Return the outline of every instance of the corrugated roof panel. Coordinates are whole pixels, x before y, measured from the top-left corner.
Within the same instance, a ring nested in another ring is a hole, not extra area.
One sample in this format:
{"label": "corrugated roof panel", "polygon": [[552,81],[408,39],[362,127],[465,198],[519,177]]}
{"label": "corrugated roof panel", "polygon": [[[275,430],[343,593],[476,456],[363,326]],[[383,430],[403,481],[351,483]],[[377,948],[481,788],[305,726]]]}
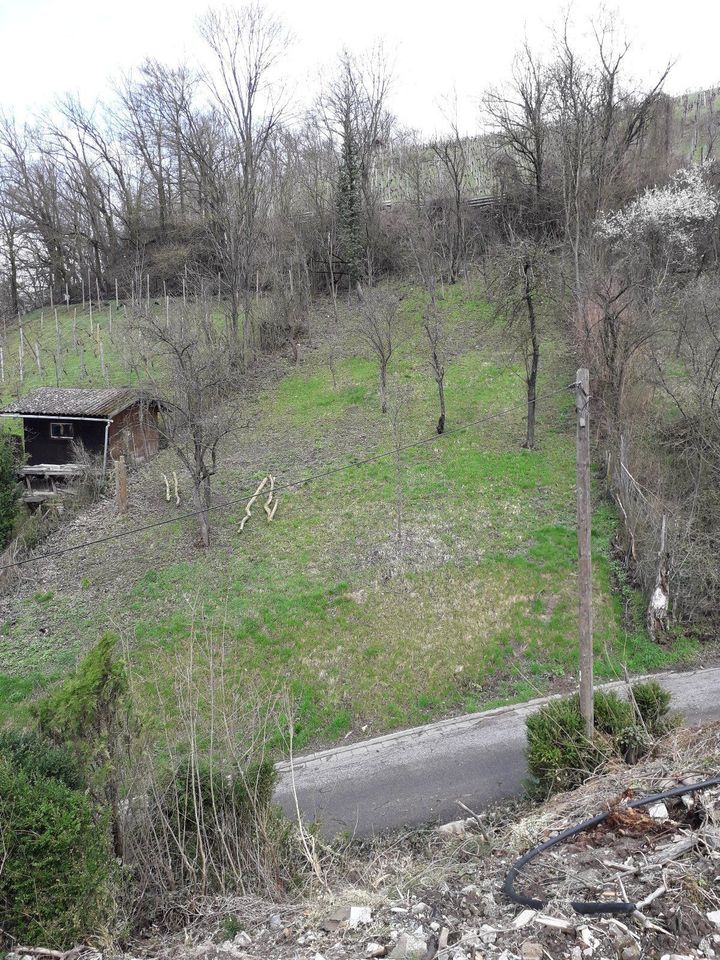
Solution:
{"label": "corrugated roof panel", "polygon": [[137,391],[126,388],[113,388],[95,389],[42,387],[35,389],[4,407],[0,412],[20,416],[45,416],[110,417],[136,402],[139,398]]}

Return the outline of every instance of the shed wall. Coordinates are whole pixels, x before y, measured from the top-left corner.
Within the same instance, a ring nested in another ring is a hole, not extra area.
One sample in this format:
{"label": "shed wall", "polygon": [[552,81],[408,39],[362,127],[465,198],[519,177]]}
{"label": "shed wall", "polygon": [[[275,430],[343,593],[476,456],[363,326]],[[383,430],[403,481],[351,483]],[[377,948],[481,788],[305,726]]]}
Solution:
{"label": "shed wall", "polygon": [[159,435],[156,412],[151,409],[137,404],[117,414],[110,426],[109,439],[110,454],[115,460],[122,454],[130,461],[144,461],[157,454],[159,447]]}
{"label": "shed wall", "polygon": [[23,421],[24,433],[24,448],[30,465],[47,464],[64,464],[72,462],[72,440],[63,438],[52,438],[51,433],[51,424],[72,422],[75,442],[81,441],[88,452],[102,454],[104,445],[105,421],[69,421],[60,417],[56,419],[48,419],[25,417]]}

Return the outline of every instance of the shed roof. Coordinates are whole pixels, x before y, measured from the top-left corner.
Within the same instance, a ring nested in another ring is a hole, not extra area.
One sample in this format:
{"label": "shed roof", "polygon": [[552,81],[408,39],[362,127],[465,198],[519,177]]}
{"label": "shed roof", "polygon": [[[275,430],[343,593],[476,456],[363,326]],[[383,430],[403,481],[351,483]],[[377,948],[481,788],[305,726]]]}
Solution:
{"label": "shed roof", "polygon": [[139,391],[128,388],[111,388],[97,389],[43,387],[35,389],[4,407],[0,414],[19,416],[34,416],[85,417],[110,418],[140,400]]}

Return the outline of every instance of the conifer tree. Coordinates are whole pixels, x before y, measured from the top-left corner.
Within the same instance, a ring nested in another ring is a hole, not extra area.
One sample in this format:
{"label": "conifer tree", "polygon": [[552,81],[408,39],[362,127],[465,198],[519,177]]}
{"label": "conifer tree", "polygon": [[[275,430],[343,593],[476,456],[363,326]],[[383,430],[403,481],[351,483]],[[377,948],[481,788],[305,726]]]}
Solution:
{"label": "conifer tree", "polygon": [[338,183],[337,205],[338,223],[338,243],[340,256],[345,263],[350,286],[354,286],[364,275],[364,259],[362,221],[362,207],[358,145],[350,111],[347,111],[343,121],[343,132]]}

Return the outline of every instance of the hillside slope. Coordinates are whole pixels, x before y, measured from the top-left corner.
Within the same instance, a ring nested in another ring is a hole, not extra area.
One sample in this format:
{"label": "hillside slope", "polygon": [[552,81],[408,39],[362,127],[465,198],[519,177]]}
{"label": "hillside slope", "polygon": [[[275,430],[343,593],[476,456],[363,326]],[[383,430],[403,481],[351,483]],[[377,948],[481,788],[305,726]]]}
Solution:
{"label": "hillside slope", "polygon": [[[336,330],[326,303],[317,302],[311,336],[296,367],[282,358],[262,361],[248,383],[244,421],[224,449],[214,490],[213,545],[207,553],[197,548],[194,520],[174,518],[191,509],[188,481],[168,450],[132,476],[129,514],[116,517],[111,501],[102,501],[64,525],[37,549],[44,554],[83,544],[81,549],[25,565],[14,589],[0,601],[0,711],[13,713],[35,689],[67,671],[80,653],[108,629],[121,634],[146,715],[171,727],[178,712],[176,679],[190,668],[207,673],[221,657],[225,682],[247,697],[288,689],[297,711],[296,746],[373,733],[568,686],[576,669],[574,412],[567,386],[575,372],[558,333],[545,334],[538,397],[538,451],[523,451],[524,385],[502,334],[474,289],[457,285],[442,303],[453,347],[447,375],[448,435],[435,437],[436,393],[426,362],[420,324],[422,297],[409,289],[403,304],[409,335],[393,362],[391,393],[398,411],[396,434],[379,408],[376,367],[360,348],[349,306]],[[663,649],[622,625],[623,601],[611,593],[608,547],[615,520],[598,500],[595,513],[595,633],[598,676],[617,676],[623,665],[644,672],[693,655],[693,645],[682,637]],[[242,533],[238,528],[246,500],[266,473],[274,474],[280,489],[278,513],[270,525],[259,508]],[[117,320],[105,359],[109,382],[127,382],[133,375],[123,364],[122,335]],[[181,506],[166,502],[162,471],[180,476]],[[87,349],[85,377],[69,358],[66,383],[92,380]],[[337,473],[335,468],[379,453],[390,455]],[[88,541],[118,533],[130,534],[112,542],[85,546]],[[138,532],[133,530],[160,519],[171,522]],[[38,329],[38,315],[26,322],[27,331]],[[420,442],[395,456],[393,447]],[[55,382],[47,370],[36,379]],[[64,340],[71,317],[64,314]]]}

